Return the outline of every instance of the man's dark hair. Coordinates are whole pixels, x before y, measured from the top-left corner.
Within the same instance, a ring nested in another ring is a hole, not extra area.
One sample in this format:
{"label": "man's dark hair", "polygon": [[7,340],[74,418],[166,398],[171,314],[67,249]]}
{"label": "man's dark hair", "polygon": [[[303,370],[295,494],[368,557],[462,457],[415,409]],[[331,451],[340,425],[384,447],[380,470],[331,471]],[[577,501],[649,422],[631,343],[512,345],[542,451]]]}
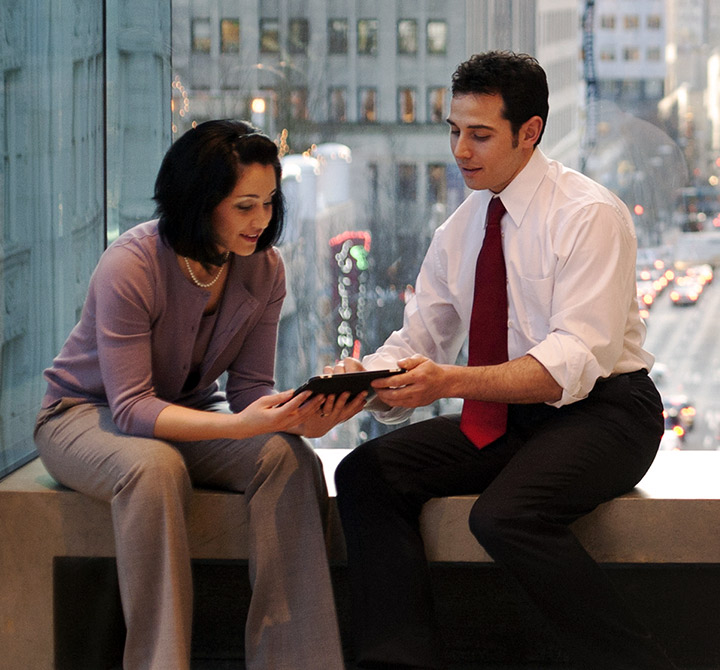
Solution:
{"label": "man's dark hair", "polygon": [[189,130],[174,143],[165,155],[156,179],[154,196],[161,237],[175,252],[204,264],[222,264],[223,258],[218,249],[219,241],[211,223],[211,215],[216,206],[232,192],[245,167],[254,164],[269,165],[274,168],[277,187],[272,200],[273,210],[270,222],[259,238],[255,251],[260,251],[276,243],[282,234],[285,210],[281,186],[281,165],[277,146],[268,137],[247,122],[232,120],[211,120]]}
{"label": "man's dark hair", "polygon": [[503,100],[503,117],[510,122],[513,134],[517,135],[523,123],[534,116],[539,116],[544,123],[535,146],[540,142],[546,123],[549,109],[548,100],[549,95],[546,74],[536,59],[529,55],[503,51],[492,51],[474,55],[458,66],[452,77],[452,96],[469,94],[484,95],[500,95]]}

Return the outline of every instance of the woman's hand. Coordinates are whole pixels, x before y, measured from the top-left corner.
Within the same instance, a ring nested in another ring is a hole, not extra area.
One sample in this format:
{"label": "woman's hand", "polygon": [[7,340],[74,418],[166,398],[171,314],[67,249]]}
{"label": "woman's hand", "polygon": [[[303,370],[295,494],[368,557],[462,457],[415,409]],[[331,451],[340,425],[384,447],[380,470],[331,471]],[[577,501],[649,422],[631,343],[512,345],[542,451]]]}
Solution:
{"label": "woman's hand", "polygon": [[296,427],[315,416],[319,415],[326,400],[324,396],[320,395],[312,397],[308,390],[293,397],[293,389],[279,393],[264,396],[256,400],[235,416],[242,425],[243,431],[251,435],[257,435],[274,432],[297,432]]}
{"label": "woman's hand", "polygon": [[359,412],[364,408],[367,395],[366,391],[361,393],[351,400],[349,392],[344,392],[337,397],[330,395],[326,397],[318,396],[324,399],[318,410],[306,419],[286,431],[309,437],[321,437],[338,424],[347,420]]}

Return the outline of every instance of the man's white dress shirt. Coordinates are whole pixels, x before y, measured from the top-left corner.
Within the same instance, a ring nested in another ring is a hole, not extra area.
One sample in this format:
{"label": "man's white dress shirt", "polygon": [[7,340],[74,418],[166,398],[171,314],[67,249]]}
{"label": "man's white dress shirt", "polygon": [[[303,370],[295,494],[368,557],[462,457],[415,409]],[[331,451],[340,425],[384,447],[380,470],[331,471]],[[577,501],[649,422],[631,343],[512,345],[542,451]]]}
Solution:
{"label": "man's white dress shirt", "polygon": [[[638,310],[635,276],[637,244],[631,216],[625,204],[605,187],[545,156],[537,147],[528,163],[500,194],[507,211],[502,221],[508,288],[508,348],[510,360],[529,354],[540,362],[564,390],[555,407],[585,399],[598,379],[651,367],[655,358],[642,348],[646,331]],[[475,265],[483,240],[487,207],[493,194],[485,190],[472,192],[459,208],[437,229],[419,272],[414,295],[405,307],[403,328],[392,333],[378,351],[362,359],[368,369],[395,367],[396,360],[419,353],[441,364],[454,364],[468,334],[474,289]],[[382,421],[393,422],[405,419],[411,410],[396,408],[377,415]]]}

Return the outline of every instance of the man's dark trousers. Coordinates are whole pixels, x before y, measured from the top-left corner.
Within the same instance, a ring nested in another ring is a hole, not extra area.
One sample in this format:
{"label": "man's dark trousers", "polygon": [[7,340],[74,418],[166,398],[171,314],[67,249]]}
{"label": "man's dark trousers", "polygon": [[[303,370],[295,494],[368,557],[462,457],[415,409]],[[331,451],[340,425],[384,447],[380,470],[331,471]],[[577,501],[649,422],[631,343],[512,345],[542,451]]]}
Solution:
{"label": "man's dark trousers", "polygon": [[441,669],[445,666],[437,637],[428,567],[419,530],[419,515],[422,505],[432,497],[479,493],[468,520],[472,532],[496,563],[509,571],[553,627],[566,650],[584,670],[666,670],[674,667],[624,602],[604,573],[573,535],[568,525],[600,504],[632,489],[647,471],[655,456],[663,430],[662,402],[645,370],[600,380],[586,399],[557,409],[544,404],[509,406],[508,434],[479,450],[459,430],[459,416],[444,416],[409,425],[357,447],[336,469],[337,500],[346,538],[353,610],[353,629],[358,667],[376,668],[408,667]]}

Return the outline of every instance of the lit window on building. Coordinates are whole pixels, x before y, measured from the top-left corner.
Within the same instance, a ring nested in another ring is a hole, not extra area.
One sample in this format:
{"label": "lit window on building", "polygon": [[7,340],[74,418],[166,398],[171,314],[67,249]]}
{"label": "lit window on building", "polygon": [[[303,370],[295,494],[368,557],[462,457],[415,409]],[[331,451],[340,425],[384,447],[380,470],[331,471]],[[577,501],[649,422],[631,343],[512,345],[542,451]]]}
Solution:
{"label": "lit window on building", "polygon": [[235,54],[239,53],[240,35],[240,25],[238,19],[222,19],[220,23],[221,47],[221,52]]}
{"label": "lit window on building", "polygon": [[600,25],[602,29],[611,30],[615,29],[616,21],[616,17],[613,15],[605,14],[600,17]]}
{"label": "lit window on building", "polygon": [[345,122],[347,119],[347,108],[346,99],[347,95],[345,87],[332,87],[329,92],[329,121],[336,122]]}
{"label": "lit window on building", "polygon": [[357,25],[357,46],[358,54],[365,55],[376,55],[378,44],[378,23],[377,19],[359,19]]}
{"label": "lit window on building", "polygon": [[616,60],[616,56],[614,48],[604,48],[600,50],[599,57],[600,61],[607,62],[611,62]]}
{"label": "lit window on building", "polygon": [[637,30],[640,26],[640,19],[639,15],[634,14],[630,15],[625,15],[623,25],[626,30]]}
{"label": "lit window on building", "polygon": [[445,54],[447,51],[448,26],[446,21],[442,20],[430,20],[427,24],[427,52],[430,54]]}
{"label": "lit window on building", "polygon": [[377,90],[373,87],[361,87],[358,92],[359,102],[359,117],[360,121],[369,122],[377,122]]}
{"label": "lit window on building", "polygon": [[277,19],[260,19],[260,51],[264,53],[280,53],[279,30],[279,23]]}
{"label": "lit window on building", "polygon": [[309,24],[307,19],[301,18],[294,18],[289,20],[288,33],[288,51],[292,54],[306,54],[309,42]]}
{"label": "lit window on building", "polygon": [[399,54],[416,54],[418,49],[417,21],[413,19],[400,19],[397,24],[397,50]]}
{"label": "lit window on building", "polygon": [[330,19],[328,22],[328,54],[346,54],[348,49],[348,23],[346,19]]}
{"label": "lit window on building", "polygon": [[428,89],[428,120],[432,123],[437,123],[444,122],[445,118],[445,108],[447,89],[444,87],[435,87]]}
{"label": "lit window on building", "polygon": [[192,20],[191,29],[192,51],[195,53],[204,53],[209,54],[211,47],[211,31],[209,18],[196,18]]}
{"label": "lit window on building", "polygon": [[405,123],[412,123],[416,121],[416,91],[412,88],[400,88],[398,91],[398,117],[400,122]]}

